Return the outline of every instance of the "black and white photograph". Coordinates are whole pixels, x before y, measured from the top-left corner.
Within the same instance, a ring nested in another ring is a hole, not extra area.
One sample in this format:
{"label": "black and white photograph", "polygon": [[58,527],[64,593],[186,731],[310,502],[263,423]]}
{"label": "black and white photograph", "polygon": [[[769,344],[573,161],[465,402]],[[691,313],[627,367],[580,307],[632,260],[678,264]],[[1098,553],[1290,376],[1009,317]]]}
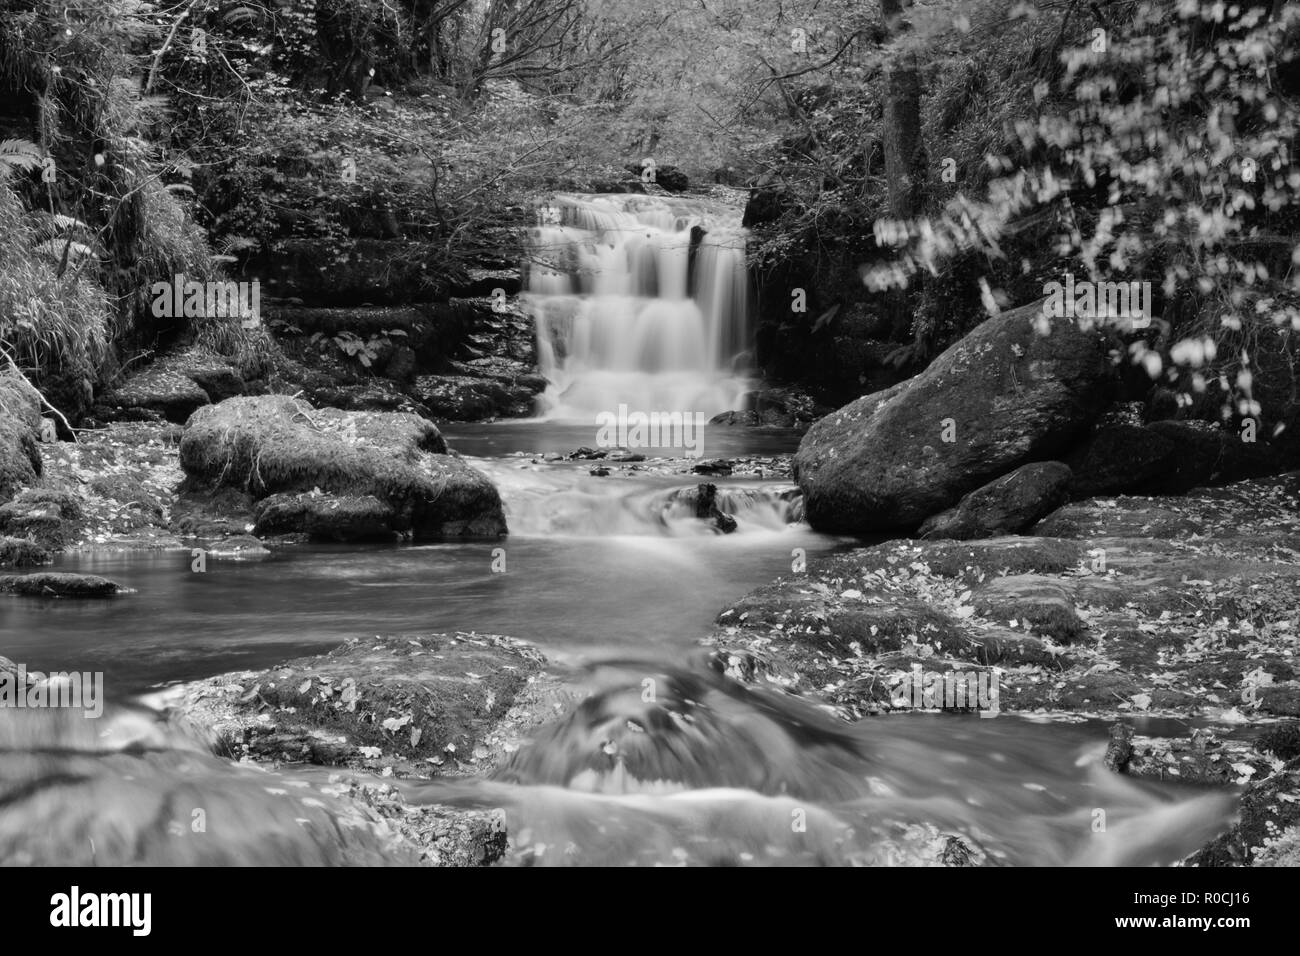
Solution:
{"label": "black and white photograph", "polygon": [[[360,868],[928,868],[908,892],[978,894],[1019,873],[1021,910],[1072,892],[1104,940],[1167,928],[1243,945],[1276,878],[1249,872],[1300,863],[1300,4],[1282,0],[0,0],[0,864],[35,902],[7,912],[44,931],[78,927],[129,940],[194,914],[159,894],[239,866],[271,909],[290,868],[342,867],[341,897],[366,891]],[[464,874],[402,881],[486,898],[508,884],[466,889]],[[515,893],[545,895],[548,885],[519,873]]]}

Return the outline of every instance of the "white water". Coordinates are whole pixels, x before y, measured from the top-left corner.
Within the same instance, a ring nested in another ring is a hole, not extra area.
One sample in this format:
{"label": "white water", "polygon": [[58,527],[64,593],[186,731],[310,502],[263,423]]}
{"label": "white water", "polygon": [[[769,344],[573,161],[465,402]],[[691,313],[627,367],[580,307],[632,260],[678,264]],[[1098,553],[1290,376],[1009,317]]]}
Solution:
{"label": "white water", "polygon": [[[743,364],[749,333],[745,237],[738,210],[702,202],[669,201],[638,195],[560,196],[538,213],[542,223],[532,231],[527,288],[522,301],[537,322],[539,370],[552,383],[539,400],[544,418],[591,423],[598,412],[615,412],[621,403],[634,412],[702,413],[707,418],[739,407],[751,384]],[[691,268],[691,230],[697,225],[705,231]]]}

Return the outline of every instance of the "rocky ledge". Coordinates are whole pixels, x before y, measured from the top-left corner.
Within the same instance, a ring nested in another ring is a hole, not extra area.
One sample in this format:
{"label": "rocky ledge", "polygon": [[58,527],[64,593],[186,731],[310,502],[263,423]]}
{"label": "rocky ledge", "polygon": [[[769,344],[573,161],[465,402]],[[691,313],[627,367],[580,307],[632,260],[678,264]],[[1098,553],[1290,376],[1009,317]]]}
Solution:
{"label": "rocky ledge", "polygon": [[1134,717],[1180,717],[1199,729],[1195,738],[1169,741],[1131,736],[1112,756],[1113,768],[1130,774],[1245,786],[1247,814],[1232,835],[1202,852],[1199,862],[1250,862],[1276,857],[1276,839],[1296,840],[1296,720],[1300,713],[1300,675],[1295,660],[1300,611],[1300,472],[1163,498],[1096,498],[1065,505],[1036,524],[1029,534],[976,541],[896,540],[832,557],[753,592],[722,613],[709,642],[727,673],[743,682],[814,697],[845,719],[928,708],[1008,713],[1081,714],[1116,721],[1121,737]]}
{"label": "rocky ledge", "polygon": [[[486,774],[518,750],[525,735],[554,711],[555,679],[545,671],[545,658],[528,644],[497,635],[459,634],[395,635],[352,640],[323,655],[292,660],[267,670],[232,673],[175,687],[162,695],[162,702],[219,755],[293,774],[311,766],[333,768],[328,793],[358,814],[378,815],[400,839],[404,851],[426,865],[487,865],[503,859],[509,842],[501,813],[444,806],[420,791],[419,780]],[[394,784],[400,782],[421,798],[408,801]]]}

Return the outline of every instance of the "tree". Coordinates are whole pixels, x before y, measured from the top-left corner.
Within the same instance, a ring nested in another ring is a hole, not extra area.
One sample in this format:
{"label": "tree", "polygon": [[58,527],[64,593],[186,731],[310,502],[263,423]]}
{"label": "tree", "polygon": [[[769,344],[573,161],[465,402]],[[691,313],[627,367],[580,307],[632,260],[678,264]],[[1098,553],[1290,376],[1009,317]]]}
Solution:
{"label": "tree", "polygon": [[[921,190],[927,163],[921,133],[921,82],[917,55],[913,49],[899,49],[891,59],[886,69],[883,120],[883,149],[888,190],[890,215],[896,219],[909,219],[915,216],[921,201]],[[887,36],[892,39],[900,37],[907,27],[903,17],[903,0],[882,0],[882,15]]]}

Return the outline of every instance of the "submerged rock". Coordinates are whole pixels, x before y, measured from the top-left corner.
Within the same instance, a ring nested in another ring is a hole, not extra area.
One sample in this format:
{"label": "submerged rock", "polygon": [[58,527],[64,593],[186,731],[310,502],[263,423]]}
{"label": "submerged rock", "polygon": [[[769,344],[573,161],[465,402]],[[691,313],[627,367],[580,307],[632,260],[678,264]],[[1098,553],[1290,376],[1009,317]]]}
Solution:
{"label": "submerged rock", "polygon": [[[259,500],[279,494],[298,496],[314,491],[355,499],[373,498],[387,508],[387,530],[421,539],[449,536],[497,536],[505,533],[506,525],[499,494],[490,481],[459,458],[448,454],[444,439],[433,424],[410,414],[345,412],[330,408],[318,409],[287,396],[240,397],[197,411],[190,421],[180,447],[181,463],[195,489],[246,491]],[[356,515],[351,511],[338,526],[313,505],[302,505],[301,496],[294,505],[283,499],[270,506],[285,529],[296,520],[299,531],[317,527],[328,538]],[[367,521],[381,514],[372,508]]]}
{"label": "submerged rock", "polygon": [[168,724],[163,716],[138,708],[109,707],[99,719],[84,718],[80,710],[0,708],[0,839],[0,866],[113,866],[166,865],[229,866],[418,865],[422,847],[400,830],[403,813],[381,809],[347,795],[326,780],[268,773],[261,768],[239,767],[209,754],[199,741]]}
{"label": "submerged rock", "polygon": [[206,555],[214,559],[240,561],[258,560],[268,557],[271,553],[258,538],[248,535],[238,535],[208,543],[205,549]]}
{"label": "submerged rock", "polygon": [[125,589],[109,579],[92,575],[58,572],[38,572],[22,575],[10,574],[0,575],[0,591],[28,596],[49,597],[100,598],[112,597]]}
{"label": "submerged rock", "polygon": [[942,354],[922,373],[889,389],[859,399],[814,424],[801,443],[794,462],[795,476],[805,496],[808,520],[817,530],[856,533],[911,526],[955,504],[963,495],[1025,463],[1063,453],[1103,408],[1115,377],[1100,334],[1063,321],[1052,322],[1049,334],[1041,334],[1041,305],[1033,304],[992,317]]}

